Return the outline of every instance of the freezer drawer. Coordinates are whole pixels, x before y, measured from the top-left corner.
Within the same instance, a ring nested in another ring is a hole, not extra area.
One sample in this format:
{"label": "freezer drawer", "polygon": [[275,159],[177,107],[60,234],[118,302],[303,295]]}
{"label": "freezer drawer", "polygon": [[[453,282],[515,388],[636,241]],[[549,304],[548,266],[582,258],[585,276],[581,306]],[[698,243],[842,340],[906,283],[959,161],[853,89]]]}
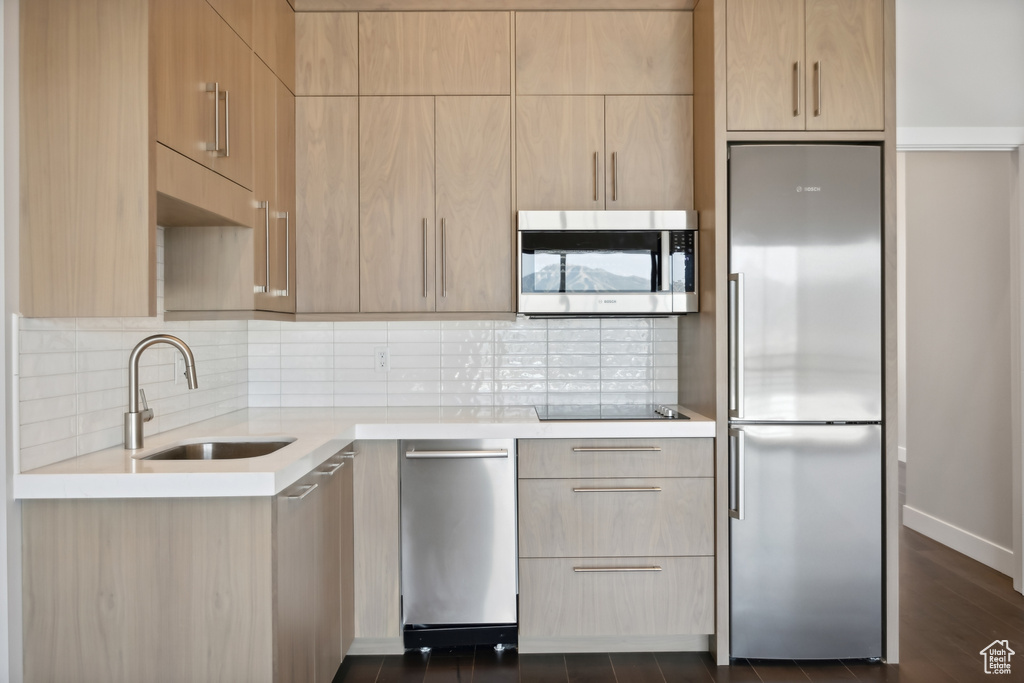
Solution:
{"label": "freezer drawer", "polygon": [[731,655],[744,658],[831,659],[880,657],[882,653],[882,529],[882,427],[878,425],[783,426],[747,425],[730,430],[731,480]]}
{"label": "freezer drawer", "polygon": [[515,624],[517,619],[517,573],[515,444],[513,440],[400,441],[401,465],[402,609],[404,626]]}

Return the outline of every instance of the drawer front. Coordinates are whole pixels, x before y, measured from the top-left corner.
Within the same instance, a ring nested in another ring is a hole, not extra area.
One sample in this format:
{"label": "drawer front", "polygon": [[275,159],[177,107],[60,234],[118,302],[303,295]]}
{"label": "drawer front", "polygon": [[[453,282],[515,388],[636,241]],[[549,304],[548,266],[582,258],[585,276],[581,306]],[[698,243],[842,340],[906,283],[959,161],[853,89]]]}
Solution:
{"label": "drawer front", "polygon": [[520,480],[519,485],[519,540],[521,557],[643,556],[713,555],[713,480],[709,478],[678,478],[674,479],[594,479]]}
{"label": "drawer front", "polygon": [[534,439],[518,441],[519,479],[534,478],[639,477],[710,477],[714,475],[713,438],[670,438],[666,439]]}
{"label": "drawer front", "polygon": [[[520,635],[524,637],[598,636],[627,636],[709,634],[714,630],[714,560],[709,557],[672,558],[644,557],[640,558],[610,558],[520,559]],[[614,569],[619,571],[592,571]]]}

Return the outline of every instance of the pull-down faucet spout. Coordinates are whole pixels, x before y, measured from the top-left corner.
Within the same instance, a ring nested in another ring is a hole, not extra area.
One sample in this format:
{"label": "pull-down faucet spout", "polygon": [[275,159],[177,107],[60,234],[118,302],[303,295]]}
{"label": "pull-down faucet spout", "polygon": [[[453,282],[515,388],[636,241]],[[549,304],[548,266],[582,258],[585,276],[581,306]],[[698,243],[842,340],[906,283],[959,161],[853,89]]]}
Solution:
{"label": "pull-down faucet spout", "polygon": [[140,393],[138,376],[139,372],[139,362],[142,352],[156,343],[166,343],[176,348],[181,354],[185,362],[185,375],[189,390],[198,386],[194,357],[190,348],[180,339],[171,335],[159,334],[145,338],[136,345],[129,358],[128,409],[124,416],[124,445],[126,449],[137,449],[143,447],[143,423],[153,419],[153,412],[145,402],[145,397],[142,393],[143,410],[139,410]]}

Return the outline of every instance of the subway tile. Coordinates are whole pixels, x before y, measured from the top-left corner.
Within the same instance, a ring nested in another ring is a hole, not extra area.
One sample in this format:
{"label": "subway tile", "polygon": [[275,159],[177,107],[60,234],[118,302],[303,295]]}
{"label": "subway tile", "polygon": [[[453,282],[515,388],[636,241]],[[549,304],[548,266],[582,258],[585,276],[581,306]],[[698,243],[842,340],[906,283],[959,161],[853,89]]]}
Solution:
{"label": "subway tile", "polygon": [[281,356],[331,356],[335,354],[335,350],[333,342],[310,343],[281,343]]}
{"label": "subway tile", "polygon": [[592,367],[553,367],[548,369],[547,376],[549,380],[561,381],[564,380],[600,380],[602,372],[600,368]]}
{"label": "subway tile", "polygon": [[330,391],[322,394],[294,394],[290,395],[286,394],[281,396],[281,407],[334,407],[334,395]]}
{"label": "subway tile", "polygon": [[602,383],[598,380],[584,380],[549,380],[547,384],[547,390],[549,394],[558,393],[600,393]]}
{"label": "subway tile", "polygon": [[[78,454],[84,454],[112,447],[124,445],[124,438],[123,425],[103,430],[86,434],[79,435],[77,439],[77,446]],[[152,430],[151,434],[156,432]]]}
{"label": "subway tile", "polygon": [[284,369],[280,370],[282,382],[328,382],[333,381],[333,368],[307,368],[305,369]]}
{"label": "subway tile", "polygon": [[542,368],[548,366],[548,357],[541,354],[535,355],[501,355],[495,357],[495,367],[503,367],[507,368],[526,367]]}
{"label": "subway tile", "polygon": [[[121,331],[124,326],[124,318],[116,317],[112,318],[77,318],[75,326],[77,330],[86,331]],[[154,318],[144,318],[145,320],[154,321]]]}
{"label": "subway tile", "polygon": [[576,329],[599,329],[601,325],[601,319],[597,318],[576,318],[574,319],[552,319],[548,321],[549,334],[553,331],[557,330]]}
{"label": "subway tile", "polygon": [[600,385],[601,393],[651,393],[653,389],[653,382],[649,380],[601,380]]}
{"label": "subway tile", "polygon": [[251,381],[247,384],[249,385],[249,395],[275,395],[279,396],[281,393],[281,382],[255,382]]}
{"label": "subway tile", "polygon": [[494,396],[494,405],[499,406],[526,406],[541,405],[547,403],[546,396],[543,392],[531,393],[518,393],[511,392],[507,393],[496,393]]}
{"label": "subway tile", "polygon": [[387,384],[383,382],[351,381],[345,381],[343,382],[334,382],[333,391],[336,395],[387,395]]}
{"label": "subway tile", "polygon": [[441,360],[439,354],[426,352],[420,353],[407,353],[408,349],[396,348],[402,345],[394,345],[389,348],[389,361],[391,369],[402,368],[436,368],[440,367]]}
{"label": "subway tile", "polygon": [[333,340],[335,344],[343,343],[386,344],[388,339],[386,327],[376,329],[365,329],[361,328],[353,329],[335,329],[333,333]]}
{"label": "subway tile", "polygon": [[276,394],[257,395],[249,394],[248,401],[249,406],[253,408],[268,407],[281,407],[281,399],[280,395],[275,393]]}
{"label": "subway tile", "polygon": [[55,419],[73,417],[77,414],[78,397],[72,394],[50,398],[19,402],[19,418],[21,425],[23,425]]}
{"label": "subway tile", "polygon": [[255,356],[281,356],[281,344],[258,343],[249,345],[249,353],[250,357]]}
{"label": "subway tile", "polygon": [[50,375],[38,377],[22,377],[19,381],[20,400],[33,400],[61,396],[75,393],[77,384],[77,376],[73,374],[66,374],[62,375]]}
{"label": "subway tile", "polygon": [[250,356],[247,361],[249,369],[259,369],[280,368],[282,359],[278,356]]}
{"label": "subway tile", "polygon": [[462,367],[443,367],[441,370],[441,377],[442,381],[489,381],[493,379],[495,374],[493,367],[476,365],[469,365]]}
{"label": "subway tile", "polygon": [[436,382],[440,380],[440,370],[436,368],[407,368],[393,369],[386,373],[388,383],[413,382],[427,382],[431,381]]}
{"label": "subway tile", "polygon": [[655,357],[648,354],[624,355],[605,354],[600,357],[600,365],[607,368],[620,367],[651,367],[655,365]]}
{"label": "subway tile", "polygon": [[545,394],[547,390],[547,380],[506,380],[500,379],[495,382],[496,393],[541,394]]}
{"label": "subway tile", "polygon": [[600,398],[599,393],[595,392],[574,393],[566,392],[564,393],[549,393],[547,397],[547,403],[551,405],[586,405],[600,403]]}
{"label": "subway tile", "polygon": [[334,407],[383,407],[387,406],[387,393],[374,394],[376,395],[358,394],[335,394],[334,399]]}
{"label": "subway tile", "polygon": [[489,406],[493,405],[493,396],[490,392],[484,393],[469,393],[469,394],[446,392],[440,396],[440,405],[445,406]]}
{"label": "subway tile", "polygon": [[464,369],[471,370],[485,368],[492,369],[494,365],[494,354],[483,354],[481,355],[445,355],[440,357],[440,366],[445,369]]}
{"label": "subway tile", "polygon": [[654,344],[654,353],[664,355],[668,354],[675,355],[678,353],[678,343],[675,341],[656,341]]}
{"label": "subway tile", "polygon": [[656,319],[646,318],[605,318],[601,320],[601,327],[603,331],[616,329],[621,330],[649,330],[654,328]]}
{"label": "subway tile", "polygon": [[611,367],[602,367],[600,371],[600,379],[605,380],[651,380],[654,373],[654,368],[647,366],[613,366]]}
{"label": "subway tile", "polygon": [[19,351],[22,355],[37,353],[72,352],[76,350],[76,340],[77,332],[73,330],[47,330],[43,331],[29,330],[22,330],[19,335]]}
{"label": "subway tile", "polygon": [[71,331],[75,330],[77,322],[75,318],[27,318],[19,316],[17,321],[18,329],[22,331],[56,331],[58,330]]}
{"label": "subway tile", "polygon": [[494,330],[494,321],[484,320],[479,321],[467,320],[456,320],[454,321],[441,321],[441,327],[442,331],[447,330]]}
{"label": "subway tile", "polygon": [[488,341],[484,342],[446,342],[441,344],[441,356],[460,356],[473,355],[477,356],[486,355],[490,356],[494,354],[494,343]]}
{"label": "subway tile", "polygon": [[494,348],[494,353],[497,355],[509,356],[510,355],[546,355],[548,352],[548,342],[543,341],[515,342],[496,342]]}
{"label": "subway tile", "polygon": [[607,355],[632,355],[637,356],[648,355],[653,352],[652,342],[602,342],[600,346],[600,353]]}
{"label": "subway tile", "polygon": [[600,341],[602,336],[602,331],[598,328],[589,328],[579,329],[572,328],[568,329],[550,329],[548,332],[548,342],[593,342]]}
{"label": "subway tile", "polygon": [[440,321],[392,321],[387,323],[387,327],[389,334],[394,331],[395,332],[419,331],[426,330],[434,330],[439,331],[441,326]]}
{"label": "subway tile", "polygon": [[21,354],[19,372],[22,377],[75,373],[76,369],[76,355],[72,352]]}
{"label": "subway tile", "polygon": [[250,369],[248,375],[248,380],[251,382],[272,382],[270,381],[276,382],[281,380],[281,370],[276,368],[271,369]]}
{"label": "subway tile", "polygon": [[494,340],[500,342],[545,342],[547,339],[547,330],[545,326],[544,328],[499,328],[494,330]]}
{"label": "subway tile", "polygon": [[77,367],[78,371],[89,371],[119,369],[123,367],[127,368],[128,355],[119,350],[99,350],[97,351],[84,351],[77,353]]}
{"label": "subway tile", "polygon": [[541,367],[507,367],[505,368],[495,368],[495,378],[503,380],[517,380],[521,381],[530,380],[545,380],[552,369]]}
{"label": "subway tile", "polygon": [[484,381],[442,381],[441,388],[442,396],[449,393],[464,394],[485,394],[492,395],[494,386],[492,382]]}
{"label": "subway tile", "polygon": [[127,386],[77,394],[76,398],[78,406],[78,411],[83,412],[107,409],[119,409],[124,413],[127,409]]}
{"label": "subway tile", "polygon": [[550,354],[561,355],[600,354],[602,345],[600,342],[595,341],[593,342],[548,342],[548,351]]}
{"label": "subway tile", "polygon": [[249,330],[247,336],[247,344],[261,344],[259,343],[275,344],[281,342],[281,334],[279,330]]}
{"label": "subway tile", "polygon": [[[402,381],[391,381],[389,378],[388,385],[388,394],[421,394],[427,396],[433,394],[439,394],[440,390],[440,379],[428,380]],[[424,405],[438,405],[435,403],[430,403]]]}
{"label": "subway tile", "polygon": [[656,395],[649,392],[639,392],[635,393],[601,393],[601,404],[606,405],[637,404],[664,403],[675,403],[675,399],[668,401],[662,399],[658,399]]}
{"label": "subway tile", "polygon": [[20,428],[20,441],[23,448],[36,446],[74,437],[76,433],[76,417],[59,417],[29,424],[23,424]]}
{"label": "subway tile", "polygon": [[107,429],[117,428],[119,425],[123,430],[124,422],[123,412],[116,410],[101,410],[79,414],[77,418],[76,433],[80,435],[101,431]]}
{"label": "subway tile", "polygon": [[387,374],[383,372],[379,372],[372,368],[335,368],[332,372],[334,382],[345,381],[380,381],[382,384],[386,382]]}
{"label": "subway tile", "polygon": [[407,406],[440,406],[440,396],[438,392],[421,394],[417,393],[410,394],[404,393],[389,393],[387,397],[387,405],[396,407]]}
{"label": "subway tile", "polygon": [[653,338],[653,331],[648,328],[635,329],[615,328],[606,328],[601,330],[600,337],[602,342],[650,342]]}
{"label": "subway tile", "polygon": [[332,327],[324,327],[326,328],[315,330],[294,330],[290,328],[283,329],[280,333],[280,340],[282,344],[294,344],[335,343],[335,333]]}
{"label": "subway tile", "polygon": [[441,336],[442,348],[449,343],[474,343],[493,342],[494,338],[494,333],[493,329],[471,329],[442,329]]}

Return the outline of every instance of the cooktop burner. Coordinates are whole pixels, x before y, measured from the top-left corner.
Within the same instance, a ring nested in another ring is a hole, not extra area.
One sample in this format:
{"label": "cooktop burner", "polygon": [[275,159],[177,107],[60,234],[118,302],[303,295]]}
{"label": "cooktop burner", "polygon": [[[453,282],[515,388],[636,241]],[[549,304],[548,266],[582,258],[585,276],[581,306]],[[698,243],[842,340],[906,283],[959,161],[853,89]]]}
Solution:
{"label": "cooktop burner", "polygon": [[607,420],[646,420],[689,419],[677,405],[651,404],[633,404],[613,405],[586,404],[582,405],[536,405],[535,409],[540,420],[544,421]]}

